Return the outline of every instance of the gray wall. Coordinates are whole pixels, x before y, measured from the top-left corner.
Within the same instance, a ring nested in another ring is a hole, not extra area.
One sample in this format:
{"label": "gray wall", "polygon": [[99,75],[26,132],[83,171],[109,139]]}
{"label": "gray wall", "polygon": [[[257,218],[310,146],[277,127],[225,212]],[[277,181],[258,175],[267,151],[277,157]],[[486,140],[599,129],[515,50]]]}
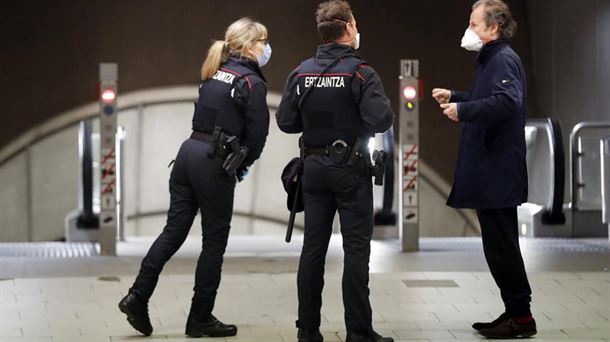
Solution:
{"label": "gray wall", "polygon": [[78,163],[77,128],[73,126],[56,133],[38,142],[0,166],[0,183],[2,187],[0,193],[0,241],[4,242],[21,241],[53,241],[63,238],[63,224],[65,215],[70,211],[76,208],[78,204]]}
{"label": "gray wall", "polygon": [[[0,1],[0,27],[6,48],[0,54],[0,103],[4,104],[0,116],[0,147],[28,129],[64,111],[95,99],[97,62],[114,60],[120,64],[120,91],[178,84],[196,84],[201,60],[212,38],[221,38],[228,23],[240,16],[253,16],[267,24],[274,50],[271,62],[264,70],[271,90],[281,91],[285,77],[300,60],[311,55],[318,40],[312,15],[318,0],[300,1],[266,0],[245,2],[142,0],[123,1],[103,0],[74,1],[64,0]],[[610,0],[513,0],[508,1],[519,24],[519,30],[512,44],[524,61],[529,81],[529,116],[553,116],[563,121],[565,137],[576,122],[584,120],[610,120]],[[472,0],[441,1],[353,0],[352,4],[362,33],[362,54],[381,74],[388,93],[396,106],[398,92],[397,71],[399,58],[420,58],[426,94],[435,86],[467,89],[472,78],[474,55],[459,48],[459,40],[466,25]],[[422,157],[450,182],[457,149],[448,147],[457,144],[459,128],[444,118],[430,99],[426,98],[422,105]]]}
{"label": "gray wall", "polygon": [[527,9],[532,48],[532,63],[534,82],[538,96],[539,116],[552,116],[561,120],[566,131],[579,121],[590,120],[610,120],[610,0],[557,0],[549,1],[529,0],[527,4]]}
{"label": "gray wall", "polygon": [[[527,4],[527,11],[532,48],[532,64],[533,78],[530,83],[534,82],[538,109],[534,116],[549,116],[560,120],[563,126],[564,143],[566,155],[566,167],[568,167],[568,139],[570,131],[575,124],[582,121],[610,121],[610,0],[555,0],[551,1],[529,0]],[[566,168],[566,194],[569,194],[568,185],[569,169]]]}
{"label": "gray wall", "polygon": [[531,0],[526,3],[532,47],[532,67],[539,108],[538,115],[555,117],[561,120],[567,133],[578,122],[588,120],[610,120],[610,0],[555,0],[551,1]]}
{"label": "gray wall", "polygon": [[[199,66],[211,39],[221,38],[228,23],[241,16],[254,16],[268,26],[274,51],[270,64],[264,68],[270,90],[281,91],[286,75],[301,60],[311,55],[319,42],[312,17],[318,0],[298,1],[272,0],[261,1],[137,0],[126,1],[110,0],[71,1],[67,0],[0,1],[0,26],[4,47],[0,55],[0,101],[3,105],[0,115],[0,147],[27,130],[69,109],[95,100],[95,86],[98,62],[106,61],[119,62],[120,92],[153,87],[197,83]],[[523,60],[528,74],[529,116],[555,116],[563,122],[565,138],[575,122],[586,120],[610,120],[610,0],[508,0],[520,26],[512,45]],[[398,91],[397,71],[399,58],[420,58],[425,95],[435,86],[467,89],[472,79],[474,55],[459,48],[459,40],[466,26],[472,0],[419,1],[387,0],[374,1],[354,0],[352,4],[362,36],[362,54],[382,76],[388,94],[396,107]],[[450,182],[456,156],[459,127],[442,116],[434,102],[427,95],[421,106],[421,154],[423,159]],[[63,165],[31,165],[36,168],[29,177],[41,182],[26,197],[21,190],[23,182],[3,183],[2,192],[13,196],[4,196],[0,204],[23,209],[22,205],[33,200],[48,202],[51,194],[60,189],[72,194],[74,185],[49,185],[44,169]],[[10,161],[10,167],[0,172],[0,179],[13,178],[29,159],[22,157]],[[27,223],[37,227],[45,224],[44,218],[53,207],[30,206],[42,219]],[[17,227],[8,227],[5,221],[15,217],[1,216],[2,228],[27,236]],[[36,156],[46,154],[46,146],[30,151]],[[73,155],[70,150],[60,158]],[[57,136],[48,138],[55,144]]]}
{"label": "gray wall", "polygon": [[[0,54],[1,81],[0,98],[3,108],[0,112],[0,147],[26,130],[64,111],[94,100],[98,62],[119,62],[120,92],[145,88],[198,83],[201,61],[212,39],[221,39],[228,24],[241,16],[253,16],[268,25],[273,51],[271,62],[264,69],[270,90],[281,92],[287,75],[300,61],[312,55],[319,41],[315,26],[314,12],[319,0],[295,1],[277,0],[239,1],[195,0],[90,0],[84,1],[62,0],[22,0],[18,1],[0,1],[0,30],[4,48]],[[381,75],[388,94],[397,109],[399,60],[404,57],[421,59],[421,76],[424,81],[425,100],[421,105],[421,154],[423,159],[448,180],[452,179],[460,126],[446,119],[429,95],[432,87],[440,86],[467,89],[473,77],[474,55],[460,48],[460,39],[467,25],[472,0],[413,1],[397,0],[352,0],[352,5],[362,36],[361,53]],[[521,28],[512,44],[530,71],[525,0],[509,0]]]}
{"label": "gray wall", "polygon": [[[78,172],[77,127],[73,125],[38,142],[0,166],[0,242],[48,241],[63,239],[64,235],[64,218],[66,214],[76,208],[78,203]],[[168,181],[171,169],[166,166],[174,158],[181,143],[189,135],[192,103],[189,99],[155,104],[143,104],[119,112],[118,123],[126,129],[124,182],[125,210],[128,218],[126,229],[126,236],[158,235],[164,227],[169,203]],[[298,135],[287,135],[280,132],[273,118],[270,133],[265,147],[266,151],[256,163],[244,181],[236,187],[232,234],[283,234],[288,216],[286,208],[286,197],[280,182],[280,174],[285,163],[298,153],[297,143]],[[463,236],[476,234],[459,212],[444,205],[446,195],[437,191],[438,184],[433,184],[427,180],[428,174],[422,167],[421,175],[425,178],[421,185],[421,236]],[[195,229],[190,230],[192,235],[200,235],[200,217],[194,221]],[[381,207],[381,191],[377,191],[375,207]],[[94,131],[99,132],[99,119],[92,119]],[[297,216],[296,225],[303,226],[303,214]],[[271,96],[277,105],[280,95]],[[189,92],[196,96],[196,85]],[[157,89],[157,95],[163,92]],[[261,219],[247,219],[253,217]]]}

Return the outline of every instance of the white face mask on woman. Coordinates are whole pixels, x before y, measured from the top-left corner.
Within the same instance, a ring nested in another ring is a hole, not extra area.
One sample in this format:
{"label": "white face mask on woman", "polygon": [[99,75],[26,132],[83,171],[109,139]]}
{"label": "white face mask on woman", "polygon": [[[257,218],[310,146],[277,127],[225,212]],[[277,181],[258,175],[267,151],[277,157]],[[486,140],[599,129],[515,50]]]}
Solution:
{"label": "white face mask on woman", "polygon": [[473,31],[469,28],[467,28],[461,41],[461,47],[469,51],[480,51],[483,45],[483,43],[478,35]]}
{"label": "white face mask on woman", "polygon": [[259,67],[263,67],[264,66],[269,62],[271,55],[272,51],[271,47],[269,43],[268,43],[264,46],[262,55],[258,56],[257,57],[257,61],[259,65]]}

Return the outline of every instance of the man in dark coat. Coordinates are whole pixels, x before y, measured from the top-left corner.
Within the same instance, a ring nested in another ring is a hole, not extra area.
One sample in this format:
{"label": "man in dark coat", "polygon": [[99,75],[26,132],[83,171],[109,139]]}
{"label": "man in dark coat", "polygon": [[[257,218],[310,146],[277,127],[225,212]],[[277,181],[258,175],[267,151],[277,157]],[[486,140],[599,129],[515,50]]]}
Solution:
{"label": "man in dark coat", "polygon": [[468,28],[462,40],[462,45],[465,49],[478,52],[474,82],[469,93],[436,88],[431,95],[439,102],[444,114],[451,120],[463,123],[453,186],[447,204],[455,208],[476,208],[481,228],[485,256],[491,272],[498,286],[505,305],[505,311],[498,319],[488,323],[475,323],[472,327],[484,336],[491,338],[508,338],[529,337],[536,334],[536,325],[530,310],[531,292],[519,246],[518,233],[517,206],[526,202],[528,192],[524,130],[526,111],[526,86],[525,73],[520,59],[507,43],[516,30],[516,25],[506,4],[500,0],[479,0],[473,5]]}

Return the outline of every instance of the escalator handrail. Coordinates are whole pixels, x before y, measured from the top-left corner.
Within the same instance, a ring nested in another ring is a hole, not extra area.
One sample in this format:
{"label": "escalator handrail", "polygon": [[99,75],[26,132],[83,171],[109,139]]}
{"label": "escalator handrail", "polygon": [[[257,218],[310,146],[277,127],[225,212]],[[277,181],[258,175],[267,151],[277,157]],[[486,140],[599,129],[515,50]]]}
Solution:
{"label": "escalator handrail", "polygon": [[551,190],[544,207],[544,211],[542,219],[545,224],[561,224],[565,223],[565,216],[563,213],[564,187],[565,167],[565,155],[561,125],[558,120],[550,118],[543,118],[539,119],[528,119],[525,126],[535,127],[544,130],[547,134],[549,146],[548,145],[551,162],[550,167],[552,177],[549,178],[549,187]]}
{"label": "escalator handrail", "polygon": [[576,177],[578,173],[578,165],[577,161],[580,156],[580,152],[577,145],[578,140],[581,136],[581,132],[585,130],[600,129],[610,129],[610,122],[597,122],[588,121],[584,122],[580,122],[574,126],[570,134],[570,147],[569,145],[570,153],[570,189],[571,209],[578,209],[577,195],[577,189],[578,185],[576,181]]}
{"label": "escalator handrail", "polygon": [[600,158],[601,170],[602,209],[602,223],[610,225],[610,157],[610,136],[601,139],[600,144]]}

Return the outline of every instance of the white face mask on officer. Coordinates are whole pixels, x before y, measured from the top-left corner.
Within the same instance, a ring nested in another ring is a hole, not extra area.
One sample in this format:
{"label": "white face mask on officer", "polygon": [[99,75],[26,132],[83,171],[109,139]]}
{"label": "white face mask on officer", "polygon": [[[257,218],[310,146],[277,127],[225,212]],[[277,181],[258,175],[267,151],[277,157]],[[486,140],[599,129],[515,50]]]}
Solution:
{"label": "white face mask on officer", "polygon": [[461,47],[469,51],[480,51],[483,45],[483,43],[479,36],[472,30],[469,28],[467,28],[461,41]]}
{"label": "white face mask on officer", "polygon": [[262,54],[259,56],[257,56],[257,61],[259,65],[259,67],[263,67],[269,62],[272,52],[271,45],[268,43],[264,46]]}
{"label": "white face mask on officer", "polygon": [[354,49],[359,49],[360,45],[360,34],[358,31],[356,34],[355,40]]}

